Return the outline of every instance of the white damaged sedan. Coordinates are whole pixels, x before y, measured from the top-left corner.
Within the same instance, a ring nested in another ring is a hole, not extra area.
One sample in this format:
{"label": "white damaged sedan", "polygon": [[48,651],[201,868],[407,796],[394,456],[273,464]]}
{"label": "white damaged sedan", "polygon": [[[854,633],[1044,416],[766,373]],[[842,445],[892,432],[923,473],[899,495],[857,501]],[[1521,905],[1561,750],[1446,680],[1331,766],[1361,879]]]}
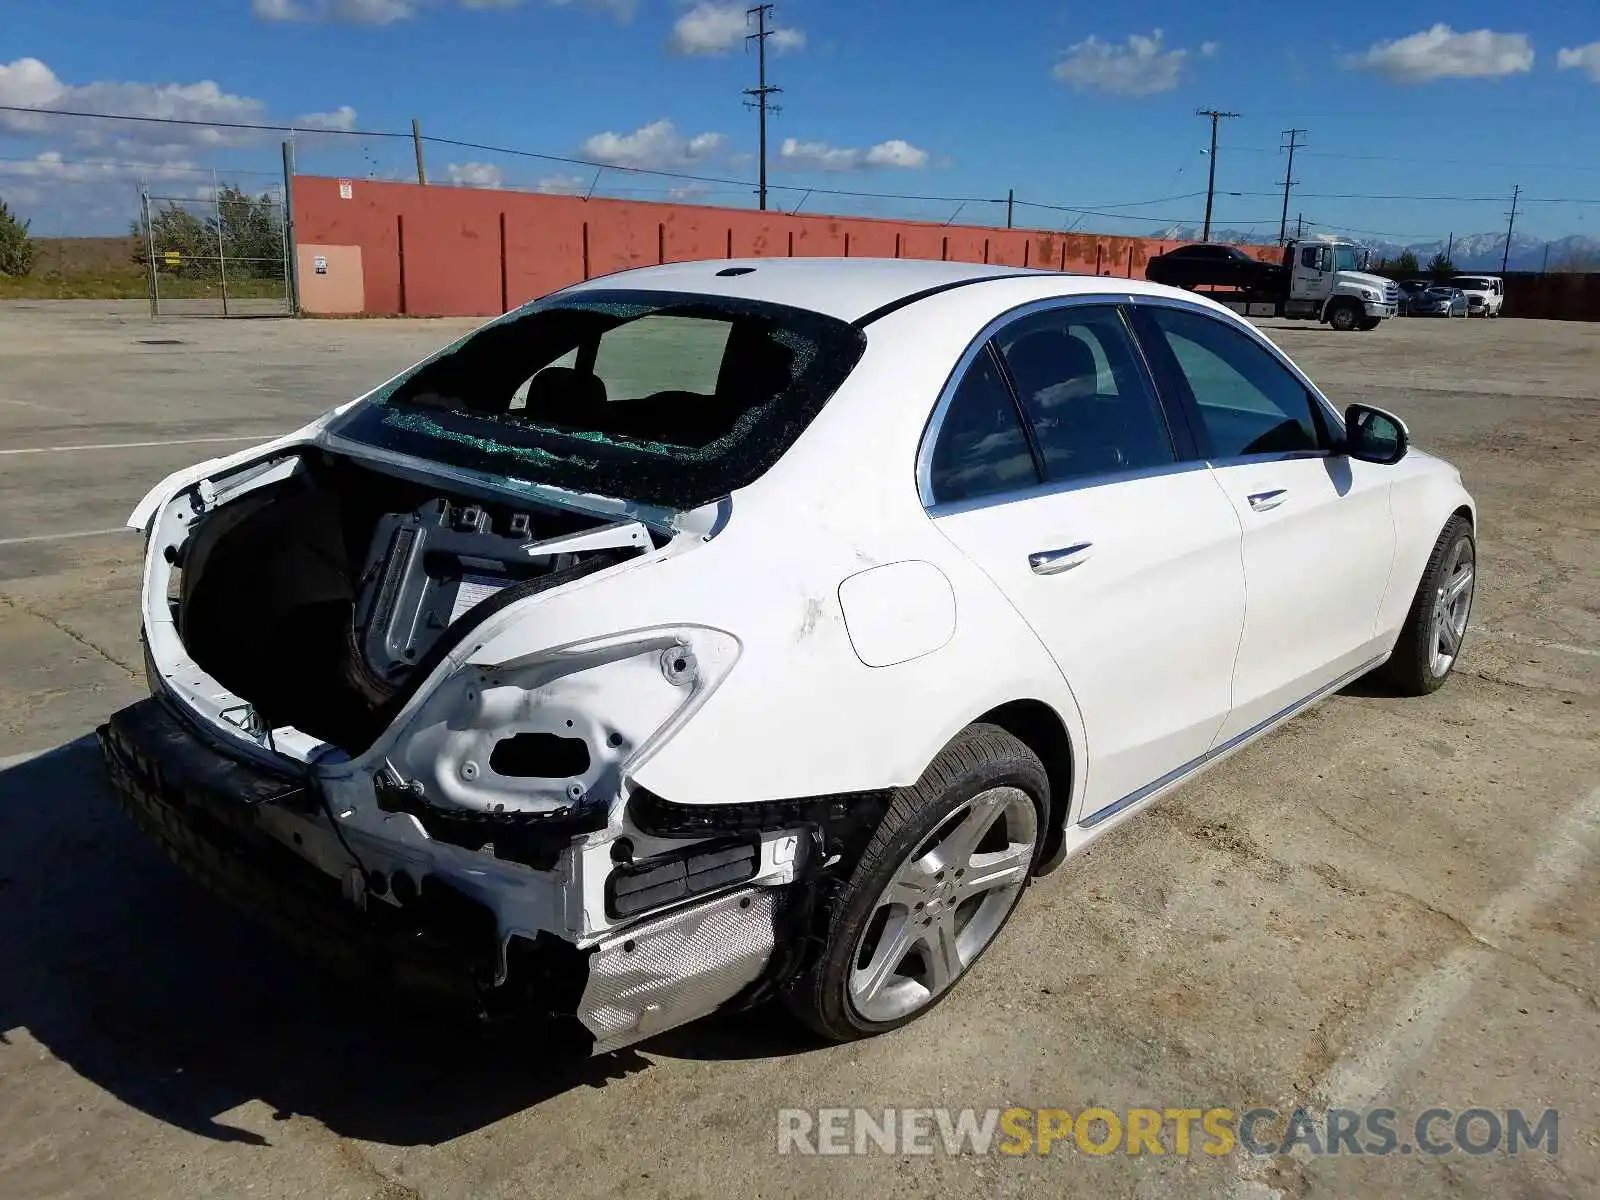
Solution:
{"label": "white damaged sedan", "polygon": [[99,731],[110,773],[129,814],[193,873],[309,951],[510,1024],[554,1021],[599,1054],[711,1012],[779,997],[825,1037],[855,1039],[909,1022],[946,996],[998,935],[1030,881],[1199,772],[1358,676],[1376,670],[1407,695],[1439,688],[1459,656],[1473,599],[1476,512],[1455,468],[1410,446],[1400,419],[1359,403],[1340,411],[1254,327],[1205,298],[1143,282],[940,262],[762,259],[669,265],[595,278],[520,307],[289,437],[165,479],[129,518],[147,537],[142,619],[151,698],[113,715]]}

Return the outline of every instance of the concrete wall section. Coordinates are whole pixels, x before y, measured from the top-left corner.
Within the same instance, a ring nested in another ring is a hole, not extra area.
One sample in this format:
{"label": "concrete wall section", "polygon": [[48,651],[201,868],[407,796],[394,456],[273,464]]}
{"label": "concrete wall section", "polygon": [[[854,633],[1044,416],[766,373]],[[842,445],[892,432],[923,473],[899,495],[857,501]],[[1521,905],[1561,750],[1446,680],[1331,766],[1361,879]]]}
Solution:
{"label": "concrete wall section", "polygon": [[[1177,244],[1143,239],[718,208],[332,178],[297,177],[294,184],[295,228],[302,251],[312,246],[345,269],[352,259],[337,248],[359,249],[363,311],[370,315],[490,316],[578,281],[634,267],[672,261],[775,256],[903,257],[978,262],[1142,278],[1147,259]],[[349,312],[351,289],[302,287],[302,308],[312,314]],[[1252,247],[1251,252],[1275,261],[1276,247]],[[302,252],[302,281],[308,277]]]}

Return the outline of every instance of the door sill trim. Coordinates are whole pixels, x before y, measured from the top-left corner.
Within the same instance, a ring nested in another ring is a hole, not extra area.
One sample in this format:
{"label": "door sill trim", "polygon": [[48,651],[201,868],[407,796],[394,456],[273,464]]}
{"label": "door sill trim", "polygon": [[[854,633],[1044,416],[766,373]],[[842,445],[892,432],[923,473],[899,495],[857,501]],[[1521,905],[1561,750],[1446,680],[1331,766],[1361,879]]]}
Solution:
{"label": "door sill trim", "polygon": [[1163,790],[1267,732],[1296,715],[1307,707],[1374,669],[1390,657],[1391,652],[1385,651],[1233,737],[1115,802],[1076,822],[1079,828],[1091,828]]}

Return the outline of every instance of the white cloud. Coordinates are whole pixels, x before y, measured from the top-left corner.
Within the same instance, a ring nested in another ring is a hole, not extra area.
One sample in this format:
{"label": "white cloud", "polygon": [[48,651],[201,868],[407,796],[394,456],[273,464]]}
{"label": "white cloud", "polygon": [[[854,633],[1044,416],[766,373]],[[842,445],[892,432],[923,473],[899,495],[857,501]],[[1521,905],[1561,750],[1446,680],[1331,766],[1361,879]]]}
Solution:
{"label": "white cloud", "polygon": [[769,39],[769,47],[779,53],[795,52],[804,48],[808,39],[803,30],[791,27],[781,27],[773,31]]}
{"label": "white cloud", "polygon": [[[191,162],[181,161],[157,162],[131,162],[101,158],[67,159],[60,150],[47,150],[30,159],[0,161],[0,177],[21,178],[60,183],[87,184],[171,181],[176,180],[192,181],[198,175],[209,173]],[[206,196],[211,195],[208,181]]]}
{"label": "white cloud", "polygon": [[[227,92],[211,80],[189,83],[158,83],[107,81],[73,84],[60,79],[46,63],[32,57],[0,65],[0,105],[153,118],[158,122],[113,121],[18,112],[0,112],[0,131],[26,136],[68,138],[77,147],[102,156],[113,151],[120,155],[176,161],[195,151],[253,145],[280,138],[278,132],[161,122],[216,122],[247,125],[272,123],[272,118],[262,100]],[[290,118],[296,129],[334,133],[355,128],[356,110],[347,105],[327,111],[309,113]]]}
{"label": "white cloud", "polygon": [[[741,0],[701,0],[676,20],[668,41],[669,50],[681,55],[721,55],[742,44],[752,30],[747,13],[749,5]],[[806,36],[801,29],[780,26],[771,31],[768,44],[770,49],[780,53],[800,50],[806,45]]]}
{"label": "white cloud", "polygon": [[1448,78],[1475,78],[1498,77],[1531,71],[1535,56],[1528,35],[1521,33],[1501,33],[1486,29],[1461,33],[1442,23],[1406,37],[1377,43],[1363,53],[1345,58],[1347,68],[1373,71],[1396,83],[1413,84]]}
{"label": "white cloud", "polygon": [[[1124,44],[1107,43],[1093,35],[1069,47],[1053,70],[1054,76],[1080,91],[1095,90],[1118,96],[1141,97],[1174,90],[1178,86],[1191,51],[1183,48],[1166,49],[1162,30],[1156,29],[1148,36],[1131,34]],[[1216,53],[1217,43],[1202,43],[1199,54],[1209,58]]]}
{"label": "white cloud", "polygon": [[851,171],[882,167],[917,169],[925,166],[929,160],[929,153],[902,139],[891,139],[867,148],[849,148],[835,147],[821,141],[803,142],[791,137],[784,140],[779,153],[780,164],[796,170]]}
{"label": "white cloud", "polygon": [[1593,81],[1600,83],[1600,40],[1580,47],[1561,49],[1558,54],[1558,69],[1580,69],[1587,73]]}
{"label": "white cloud", "polygon": [[449,163],[446,168],[446,176],[453,185],[497,189],[504,185],[502,170],[496,165],[478,162],[468,162],[463,164]]}
{"label": "white cloud", "polygon": [[609,165],[645,169],[677,170],[701,164],[719,152],[726,143],[726,134],[706,132],[687,138],[679,134],[671,120],[661,119],[626,135],[608,131],[591,136],[582,145],[583,156]]}
{"label": "white cloud", "polygon": [[307,113],[295,119],[294,124],[297,129],[316,130],[335,132],[353,130],[356,122],[356,110],[347,104],[331,111]]}
{"label": "white cloud", "polygon": [[[265,120],[265,105],[258,99],[225,92],[212,80],[185,84],[104,81],[75,85],[62,81],[44,62],[34,58],[22,58],[0,68],[0,104],[180,120],[255,123]],[[82,144],[100,145],[115,138],[125,143],[182,143],[212,146],[238,145],[255,139],[251,131],[120,122],[77,121],[72,136]],[[64,118],[10,112],[0,113],[0,128],[17,133],[44,133],[59,129]]]}
{"label": "white cloud", "polygon": [[[251,0],[251,9],[255,16],[265,21],[290,22],[340,21],[359,24],[384,25],[414,17],[424,8],[456,5],[467,10],[488,10],[511,9],[522,5],[525,0]],[[571,6],[589,8],[611,13],[623,21],[632,17],[636,0],[546,0],[553,7]]]}
{"label": "white cloud", "polygon": [[1200,57],[1207,58],[1214,57],[1218,52],[1220,48],[1220,44],[1215,41],[1205,41],[1200,44],[1198,52]]}
{"label": "white cloud", "polygon": [[271,21],[301,21],[336,20],[367,24],[384,25],[413,16],[418,8],[418,0],[252,0],[252,12],[260,19]]}
{"label": "white cloud", "polygon": [[566,195],[582,194],[587,190],[589,178],[574,174],[558,173],[538,180],[535,186],[536,191],[547,194]]}

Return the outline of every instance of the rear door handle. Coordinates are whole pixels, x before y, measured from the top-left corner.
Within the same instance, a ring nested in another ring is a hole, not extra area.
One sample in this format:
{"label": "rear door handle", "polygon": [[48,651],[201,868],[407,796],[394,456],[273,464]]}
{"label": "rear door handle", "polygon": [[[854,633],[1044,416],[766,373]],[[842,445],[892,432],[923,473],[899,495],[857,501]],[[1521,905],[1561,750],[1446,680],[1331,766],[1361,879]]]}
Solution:
{"label": "rear door handle", "polygon": [[1275,489],[1247,495],[1248,502],[1254,511],[1263,512],[1268,511],[1281,505],[1288,499],[1287,489]]}
{"label": "rear door handle", "polygon": [[1073,569],[1086,561],[1092,548],[1093,543],[1080,543],[1058,549],[1036,552],[1029,555],[1029,564],[1032,571],[1040,575],[1053,575]]}

